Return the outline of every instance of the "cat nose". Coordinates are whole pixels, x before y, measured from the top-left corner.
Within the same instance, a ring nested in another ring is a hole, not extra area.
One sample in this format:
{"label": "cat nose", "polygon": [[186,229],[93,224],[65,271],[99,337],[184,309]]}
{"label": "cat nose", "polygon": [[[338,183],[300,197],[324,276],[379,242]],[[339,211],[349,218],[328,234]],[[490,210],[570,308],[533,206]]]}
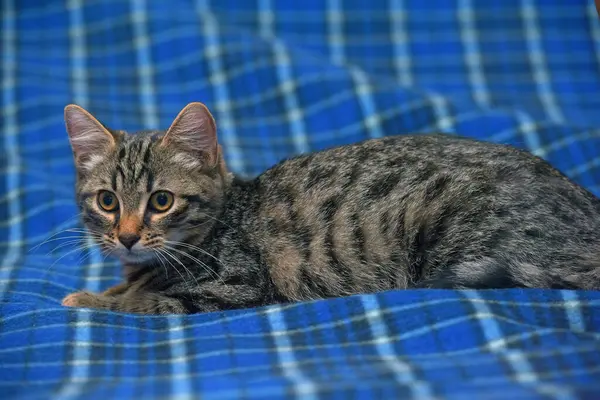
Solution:
{"label": "cat nose", "polygon": [[129,250],[140,240],[140,236],[136,234],[122,234],[124,235],[119,235],[119,241]]}

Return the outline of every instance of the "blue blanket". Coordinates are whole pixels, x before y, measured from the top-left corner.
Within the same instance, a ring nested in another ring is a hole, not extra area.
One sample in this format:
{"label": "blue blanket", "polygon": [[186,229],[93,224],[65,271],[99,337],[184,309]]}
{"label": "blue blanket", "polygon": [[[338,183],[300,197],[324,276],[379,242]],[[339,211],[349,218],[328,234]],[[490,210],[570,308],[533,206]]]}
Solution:
{"label": "blue blanket", "polygon": [[600,195],[600,25],[593,1],[520,0],[481,0],[443,1],[399,0],[277,2],[273,1],[103,0],[38,1],[2,0],[2,100],[0,154],[0,399],[13,399],[222,398],[346,398],[549,399],[600,398],[600,292],[533,290],[475,291],[399,291],[297,304],[192,316],[146,317],[91,310],[61,308],[59,299],[78,289],[97,291],[119,282],[120,266],[91,246],[73,247],[80,236],[74,193],[74,169],[62,114],[64,105],[74,102],[88,109],[109,126],[130,130],[166,127],[187,102],[202,101],[214,112],[230,170],[250,177],[290,155],[392,134],[440,131],[515,145],[542,156],[590,191]]}

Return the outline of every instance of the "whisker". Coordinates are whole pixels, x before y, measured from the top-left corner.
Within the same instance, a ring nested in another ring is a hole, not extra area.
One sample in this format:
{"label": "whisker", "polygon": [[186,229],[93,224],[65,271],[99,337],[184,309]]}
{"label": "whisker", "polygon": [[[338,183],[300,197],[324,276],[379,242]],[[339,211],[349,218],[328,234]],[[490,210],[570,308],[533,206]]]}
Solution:
{"label": "whisker", "polygon": [[[81,242],[87,242],[87,241],[90,237],[87,236],[68,236],[70,237],[65,237],[60,239],[65,239],[74,238],[74,239],[60,244],[55,247],[47,253],[45,255],[47,256],[59,249],[63,247],[67,246]],[[91,239],[92,238],[97,240],[100,241],[103,239],[100,237],[91,236]],[[58,239],[59,238],[51,240],[51,241],[58,240]]]}
{"label": "whisker", "polygon": [[[163,247],[161,250],[163,251],[173,259],[180,265],[184,268],[186,272],[190,277],[192,279],[196,282],[196,286],[200,289],[200,284],[197,280],[197,279],[189,269],[174,255],[170,253],[168,249]],[[183,280],[183,275],[182,278]]]}
{"label": "whisker", "polygon": [[110,248],[107,252],[105,252],[102,262],[103,260],[103,264],[105,262],[107,258],[115,249],[115,247],[112,247],[114,248]]}
{"label": "whisker", "polygon": [[157,259],[163,268],[165,272],[165,280],[168,280],[168,271],[164,262],[163,261],[164,256],[157,250],[156,249],[152,249],[153,253],[157,256]]}
{"label": "whisker", "polygon": [[[77,229],[79,228],[66,228],[68,229],[61,230],[50,235],[48,238],[37,245],[31,248],[28,252],[34,251],[36,249],[44,244],[50,239],[64,232],[69,232],[73,229]],[[72,220],[76,218],[79,218],[83,213],[84,212],[80,212],[62,222],[61,225],[64,224],[68,223]]]}
{"label": "whisker", "polygon": [[[181,264],[177,258],[171,254],[165,249],[160,249],[159,251],[165,255],[169,256],[172,260],[173,259]],[[167,260],[169,264],[180,276],[183,282],[186,282],[185,278],[183,276],[179,270],[167,259]]]}
{"label": "whisker", "polygon": [[91,248],[95,245],[87,243],[86,244],[78,247],[66,253],[53,262],[45,271],[46,273],[59,261],[70,254],[74,253],[76,251],[83,251],[87,249]]}
{"label": "whisker", "polygon": [[[225,222],[213,216],[206,214],[204,214],[204,217],[206,217],[215,221],[219,222],[232,229],[234,228]],[[195,226],[196,227],[200,226],[206,223],[207,221],[204,222]]]}
{"label": "whisker", "polygon": [[[83,257],[82,255],[76,262],[77,265],[82,264],[86,259],[90,258],[91,254],[91,252],[89,251],[83,253]],[[87,250],[91,249],[89,248],[85,250]]]}
{"label": "whisker", "polygon": [[[85,231],[80,235],[74,236],[73,235],[69,236],[50,238],[47,239],[41,243],[31,248],[28,252],[31,252],[36,250],[43,245],[52,242],[59,240],[72,239],[79,239],[83,240],[87,238],[88,236],[97,239],[101,239],[100,235],[98,234],[92,233]],[[62,231],[58,233],[62,233],[66,231]],[[52,235],[55,236],[57,235]]]}
{"label": "whisker", "polygon": [[[62,230],[52,235],[45,240],[38,244],[32,247],[28,252],[34,251],[43,245],[49,242],[51,242],[57,240],[62,239],[62,237],[56,238],[54,237],[60,234],[66,232],[70,232],[67,230]],[[71,237],[73,236],[68,236]]]}
{"label": "whisker", "polygon": [[70,240],[68,241],[60,244],[55,247],[51,250],[44,255],[47,256],[48,256],[56,251],[61,248],[67,246],[74,245],[74,244],[87,242],[86,238],[78,238],[80,239]]}
{"label": "whisker", "polygon": [[170,241],[165,241],[165,243],[169,244],[178,245],[192,249],[196,250],[212,258],[217,261],[224,266],[226,266],[224,262],[223,262],[218,258],[211,254],[205,250],[197,246],[192,245],[184,242]]}
{"label": "whisker", "polygon": [[194,225],[189,226],[184,229],[193,229],[198,228],[212,221],[204,221],[204,222]]}
{"label": "whisker", "polygon": [[[190,278],[196,281],[197,286],[199,286],[199,284],[195,276],[187,266],[175,255],[176,260],[184,269],[187,275],[191,277]],[[170,249],[167,251],[172,251],[172,249],[168,248],[166,249]]]}
{"label": "whisker", "polygon": [[182,255],[187,257],[193,261],[197,263],[206,271],[217,280],[220,280],[223,284],[224,282],[222,277],[221,277],[214,271],[205,263],[197,258],[186,252],[178,249],[171,246],[165,245],[165,247]]}

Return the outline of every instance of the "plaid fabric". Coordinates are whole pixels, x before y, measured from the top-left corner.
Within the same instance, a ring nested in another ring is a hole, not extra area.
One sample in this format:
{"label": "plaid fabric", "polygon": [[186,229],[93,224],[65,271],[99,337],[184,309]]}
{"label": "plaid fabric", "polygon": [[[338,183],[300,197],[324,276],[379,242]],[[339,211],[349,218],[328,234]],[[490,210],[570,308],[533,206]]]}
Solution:
{"label": "plaid fabric", "polygon": [[278,2],[267,0],[245,1],[72,0],[60,1],[2,0],[2,102],[0,148],[0,398],[47,399],[202,398],[515,398],[600,398],[600,292],[565,291],[399,291],[286,306],[181,317],[142,317],[97,311],[64,309],[58,305],[64,295],[80,289],[98,291],[118,282],[119,266],[91,247],[77,253],[68,243],[76,235],[58,231],[79,226],[73,193],[74,171],[61,110],[72,101],[85,107],[110,126],[131,130],[166,127],[185,103],[204,101],[216,116],[228,164],[235,173],[252,177],[284,157],[373,137],[411,132],[444,131],[523,147],[543,157],[594,193],[600,194],[600,71],[600,24],[592,1],[529,0],[492,2],[485,0],[438,1],[400,0]]}

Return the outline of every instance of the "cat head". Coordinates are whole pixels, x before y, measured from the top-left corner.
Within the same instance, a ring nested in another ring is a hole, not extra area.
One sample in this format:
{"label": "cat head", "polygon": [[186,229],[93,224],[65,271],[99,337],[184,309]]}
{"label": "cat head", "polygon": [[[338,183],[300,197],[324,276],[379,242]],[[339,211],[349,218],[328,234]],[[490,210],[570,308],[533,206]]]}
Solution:
{"label": "cat head", "polygon": [[125,264],[139,264],[158,258],[177,242],[185,241],[191,235],[200,239],[207,234],[214,224],[224,201],[225,190],[231,179],[226,170],[216,134],[216,124],[209,110],[202,103],[191,103],[180,112],[167,131],[143,131],[132,135],[107,128],[83,108],[69,104],[65,109],[65,122],[74,156],[77,173],[76,194],[84,224],[96,241],[102,246],[103,250],[119,257]]}

